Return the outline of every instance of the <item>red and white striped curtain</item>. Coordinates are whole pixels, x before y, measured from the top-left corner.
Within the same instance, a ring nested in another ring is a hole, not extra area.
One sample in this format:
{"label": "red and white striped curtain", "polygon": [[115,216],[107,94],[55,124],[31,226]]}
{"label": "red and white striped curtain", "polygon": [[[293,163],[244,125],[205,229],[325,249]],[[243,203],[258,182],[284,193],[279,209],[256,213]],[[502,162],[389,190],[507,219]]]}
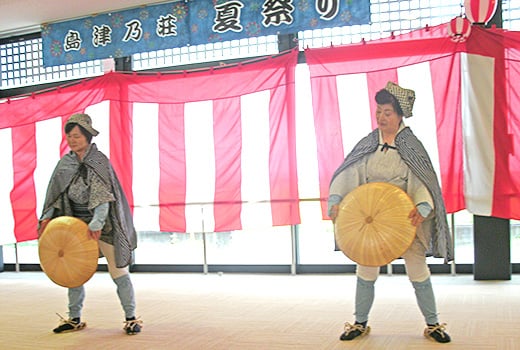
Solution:
{"label": "red and white striped curtain", "polygon": [[452,42],[445,24],[385,39],[338,47],[305,50],[307,64],[296,65],[298,52],[294,51],[260,61],[202,71],[165,74],[111,73],[58,89],[0,103],[0,166],[2,170],[0,185],[0,244],[36,239],[36,228],[48,181],[58,160],[67,150],[62,126],[70,114],[85,111],[92,116],[94,125],[101,133],[93,140],[112,161],[133,209],[136,229],[182,232],[216,232],[267,226],[300,224],[299,200],[321,199],[322,209],[315,214],[326,219],[325,208],[330,176],[357,141],[375,128],[373,95],[391,80],[416,91],[414,117],[404,120],[424,143],[437,170],[448,212],[466,209],[478,215],[520,219],[520,134],[520,93],[515,85],[520,77],[520,33],[475,27],[466,42]]}
{"label": "red and white striped curtain", "polygon": [[[416,91],[416,100],[412,117],[404,121],[424,143],[437,170],[448,212],[452,213],[464,209],[478,215],[520,219],[520,154],[516,152],[520,143],[518,128],[520,124],[520,94],[516,83],[520,77],[520,33],[494,29],[474,28],[466,43],[455,43],[450,40],[446,24],[431,28],[427,28],[396,37],[341,47],[321,49],[310,49],[305,52],[311,80],[318,158],[321,196],[326,198],[331,175],[357,141],[375,127],[375,93],[386,85],[389,80]],[[372,123],[360,124],[359,119],[368,119],[372,116]],[[322,213],[325,218],[326,202],[322,202]]]}
{"label": "red and white striped curtain", "polygon": [[287,225],[300,223],[299,215],[294,126],[294,72],[298,52],[292,51],[279,56],[227,68],[219,68],[202,72],[188,72],[176,74],[134,74],[112,73],[71,86],[0,104],[0,134],[2,178],[0,185],[0,244],[36,238],[36,228],[49,178],[59,158],[68,151],[63,132],[63,124],[72,113],[85,111],[91,115],[94,125],[101,133],[93,140],[112,162],[134,211],[136,226],[139,230],[155,230],[181,232],[216,232],[242,229],[248,227]]}

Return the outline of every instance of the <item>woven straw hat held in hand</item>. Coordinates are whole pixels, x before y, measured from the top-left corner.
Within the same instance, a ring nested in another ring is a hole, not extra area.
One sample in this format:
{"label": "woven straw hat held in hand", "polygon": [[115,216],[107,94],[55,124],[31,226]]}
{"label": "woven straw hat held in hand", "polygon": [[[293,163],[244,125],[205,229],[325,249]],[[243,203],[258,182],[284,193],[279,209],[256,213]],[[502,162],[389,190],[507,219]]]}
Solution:
{"label": "woven straw hat held in hand", "polygon": [[342,200],[339,206],[338,216],[335,221],[335,238],[338,246],[347,257],[361,265],[370,266],[383,266],[400,257],[411,245],[415,237],[416,227],[412,225],[409,215],[414,206],[412,200],[404,191],[395,185],[379,182],[363,184],[351,192]]}
{"label": "woven straw hat held in hand", "polygon": [[45,228],[39,240],[38,244],[40,264],[46,275],[55,283],[61,286],[71,288],[79,287],[89,280],[97,269],[99,253],[97,241],[89,237],[87,224],[81,220],[73,217],[65,216],[61,216],[50,221]]}

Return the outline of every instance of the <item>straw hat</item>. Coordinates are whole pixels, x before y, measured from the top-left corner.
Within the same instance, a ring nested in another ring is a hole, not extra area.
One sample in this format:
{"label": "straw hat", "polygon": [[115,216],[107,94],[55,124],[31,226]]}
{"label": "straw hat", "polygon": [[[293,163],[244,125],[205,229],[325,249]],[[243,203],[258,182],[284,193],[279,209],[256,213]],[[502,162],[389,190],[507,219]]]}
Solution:
{"label": "straw hat", "polygon": [[43,270],[50,279],[55,283],[61,286],[71,288],[79,287],[89,280],[97,269],[99,253],[97,241],[88,237],[88,227],[86,223],[79,219],[68,216],[61,216],[50,221],[47,225],[39,240],[38,244],[40,263]]}
{"label": "straw hat", "polygon": [[370,266],[383,266],[398,258],[409,248],[413,241],[416,233],[416,227],[411,224],[409,214],[414,207],[412,200],[405,192],[395,185],[379,182],[363,184],[351,192],[343,199],[339,206],[338,216],[335,221],[335,238],[338,246],[347,257],[361,265]]}

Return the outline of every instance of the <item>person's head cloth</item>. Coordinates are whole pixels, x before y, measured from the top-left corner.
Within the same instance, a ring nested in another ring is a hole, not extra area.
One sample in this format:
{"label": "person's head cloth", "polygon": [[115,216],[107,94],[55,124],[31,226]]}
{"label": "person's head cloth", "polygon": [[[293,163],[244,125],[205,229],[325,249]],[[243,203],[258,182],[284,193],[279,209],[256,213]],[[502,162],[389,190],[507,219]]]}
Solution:
{"label": "person's head cloth", "polygon": [[97,136],[99,133],[97,130],[92,127],[92,122],[91,117],[87,114],[81,113],[77,113],[79,114],[73,114],[67,121],[65,125],[66,128],[68,124],[70,124],[74,123],[79,125],[82,127],[93,136]]}
{"label": "person's head cloth", "polygon": [[389,81],[384,89],[386,90],[395,97],[399,104],[405,118],[408,118],[412,116],[412,111],[415,99],[415,92],[410,89],[406,89],[394,83]]}

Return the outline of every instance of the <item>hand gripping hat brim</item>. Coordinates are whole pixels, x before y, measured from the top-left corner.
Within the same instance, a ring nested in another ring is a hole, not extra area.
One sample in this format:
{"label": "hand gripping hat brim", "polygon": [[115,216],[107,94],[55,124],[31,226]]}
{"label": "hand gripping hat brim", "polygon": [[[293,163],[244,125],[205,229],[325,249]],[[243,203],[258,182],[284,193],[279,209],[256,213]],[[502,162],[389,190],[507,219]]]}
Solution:
{"label": "hand gripping hat brim", "polygon": [[91,135],[96,136],[100,133],[92,127],[92,122],[91,118],[88,114],[84,114],[82,113],[80,114],[73,114],[67,121],[66,125],[71,123],[75,123],[81,126],[91,134]]}
{"label": "hand gripping hat brim", "polygon": [[416,227],[412,225],[409,215],[414,205],[408,194],[398,187],[389,183],[376,182],[361,185],[345,196],[339,206],[338,216],[335,221],[335,237],[337,245],[348,258],[364,266],[383,266],[400,257],[411,246],[416,234]]}
{"label": "hand gripping hat brim", "polygon": [[385,89],[393,95],[397,100],[403,112],[403,116],[407,118],[413,116],[412,111],[415,100],[415,92],[410,89],[405,89],[394,83],[389,81],[386,86]]}

